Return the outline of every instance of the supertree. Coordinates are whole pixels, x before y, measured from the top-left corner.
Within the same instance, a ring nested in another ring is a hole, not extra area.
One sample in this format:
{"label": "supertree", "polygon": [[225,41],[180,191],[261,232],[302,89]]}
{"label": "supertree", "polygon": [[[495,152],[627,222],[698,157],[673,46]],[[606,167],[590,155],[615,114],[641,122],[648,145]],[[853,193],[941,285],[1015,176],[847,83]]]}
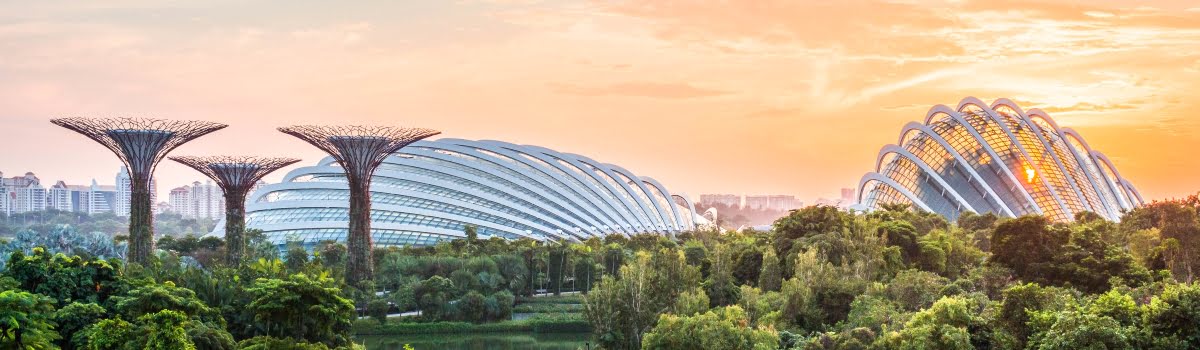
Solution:
{"label": "supertree", "polygon": [[154,171],[159,162],[170,152],[179,146],[201,136],[223,128],[228,125],[201,121],[166,120],[139,118],[62,118],[50,120],[52,123],[82,134],[103,145],[113,152],[128,168],[131,182],[130,189],[130,204],[129,241],[127,259],[132,263],[145,264],[154,248],[153,233],[153,206],[150,186]]}
{"label": "supertree", "polygon": [[353,285],[360,286],[360,282],[373,278],[373,244],[370,226],[371,222],[370,181],[375,170],[390,154],[414,142],[441,133],[430,129],[377,126],[322,126],[300,125],[280,128],[279,131],[306,141],[331,155],[345,172],[350,193],[347,247],[347,281]]}
{"label": "supertree", "polygon": [[249,192],[262,177],[283,167],[296,163],[300,159],[244,156],[210,156],[204,157],[178,156],[168,158],[197,170],[215,181],[223,192],[226,205],[225,220],[225,239],[227,247],[226,261],[231,267],[240,264],[245,255],[245,200]]}

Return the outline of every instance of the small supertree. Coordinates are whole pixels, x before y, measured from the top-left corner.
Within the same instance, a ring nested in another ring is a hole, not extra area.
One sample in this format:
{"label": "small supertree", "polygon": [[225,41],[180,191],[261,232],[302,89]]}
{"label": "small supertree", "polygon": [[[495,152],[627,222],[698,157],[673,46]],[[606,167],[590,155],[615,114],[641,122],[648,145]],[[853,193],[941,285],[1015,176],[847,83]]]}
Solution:
{"label": "small supertree", "polygon": [[180,156],[168,158],[197,170],[216,182],[223,192],[226,205],[225,219],[226,261],[231,267],[241,263],[245,253],[245,201],[249,192],[262,177],[283,167],[296,163],[300,159],[244,156],[211,156],[205,157]]}
{"label": "small supertree", "polygon": [[428,129],[375,126],[320,126],[303,125],[278,128],[281,132],[297,137],[315,146],[331,155],[342,168],[346,175],[350,193],[349,212],[349,222],[347,242],[347,280],[351,285],[360,286],[359,282],[373,278],[373,244],[370,227],[371,221],[370,181],[375,169],[391,154],[416,141],[438,134],[440,132]]}
{"label": "small supertree", "polygon": [[113,152],[128,168],[131,182],[130,195],[130,203],[129,242],[127,256],[128,261],[145,265],[154,248],[153,233],[153,206],[150,186],[154,171],[159,162],[170,152],[179,146],[196,138],[223,128],[228,125],[201,121],[168,120],[137,118],[64,118],[50,120],[55,124],[84,135],[103,145]]}

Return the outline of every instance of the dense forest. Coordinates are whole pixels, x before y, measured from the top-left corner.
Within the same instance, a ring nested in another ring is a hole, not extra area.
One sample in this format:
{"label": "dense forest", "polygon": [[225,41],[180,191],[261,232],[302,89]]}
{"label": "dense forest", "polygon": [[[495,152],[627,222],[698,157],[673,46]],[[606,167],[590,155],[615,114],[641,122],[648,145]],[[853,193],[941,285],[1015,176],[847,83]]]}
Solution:
{"label": "dense forest", "polygon": [[[1192,282],[1200,271],[1200,199],[1194,196],[1181,200],[1159,201],[1126,213],[1118,224],[1084,212],[1071,223],[1054,223],[1036,215],[1009,219],[966,213],[955,222],[897,205],[862,214],[820,206],[794,210],[776,221],[769,232],[690,232],[671,237],[656,235],[612,235],[580,242],[539,242],[528,240],[477,239],[473,227],[464,228],[468,238],[432,246],[375,249],[375,279],[359,290],[343,283],[346,247],[329,241],[310,248],[292,244],[282,250],[252,233],[249,257],[239,266],[222,266],[223,241],[186,236],[161,238],[151,266],[126,265],[119,258],[121,242],[66,226],[47,227],[44,234],[26,230],[0,246],[7,259],[0,283],[0,348],[191,349],[353,348],[355,333],[365,330],[407,335],[418,331],[492,329],[516,323],[544,332],[586,330],[593,333],[593,344],[608,349],[1182,349],[1200,348],[1200,287]],[[512,321],[517,312],[541,315],[532,320]],[[577,304],[540,303],[536,300],[578,300]]]}

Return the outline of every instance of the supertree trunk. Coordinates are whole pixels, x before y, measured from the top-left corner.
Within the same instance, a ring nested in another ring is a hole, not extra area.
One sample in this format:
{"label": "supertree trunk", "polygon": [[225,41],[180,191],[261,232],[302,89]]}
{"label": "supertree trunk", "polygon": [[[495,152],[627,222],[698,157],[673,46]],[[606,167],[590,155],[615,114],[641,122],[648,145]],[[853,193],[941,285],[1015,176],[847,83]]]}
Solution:
{"label": "supertree trunk", "polygon": [[127,257],[129,262],[145,265],[148,261],[154,249],[153,232],[153,206],[150,188],[148,179],[144,178],[131,179],[129,235]]}
{"label": "supertree trunk", "polygon": [[371,231],[371,205],[369,187],[369,181],[351,180],[350,185],[349,222],[347,242],[347,279],[355,283],[373,279],[373,241]]}
{"label": "supertree trunk", "polygon": [[246,192],[227,191],[225,195],[226,210],[225,227],[226,253],[226,262],[228,266],[239,266],[245,257],[246,238],[245,237],[245,202]]}

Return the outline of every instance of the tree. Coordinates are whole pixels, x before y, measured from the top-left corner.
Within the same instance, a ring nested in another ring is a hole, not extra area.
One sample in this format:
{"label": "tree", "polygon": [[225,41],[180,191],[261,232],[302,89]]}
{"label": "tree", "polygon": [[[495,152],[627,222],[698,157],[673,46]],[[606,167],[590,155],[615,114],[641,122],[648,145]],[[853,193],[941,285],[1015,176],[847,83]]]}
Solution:
{"label": "tree", "polygon": [[998,308],[996,318],[994,322],[996,328],[1010,336],[1016,347],[1023,348],[1025,343],[1034,331],[1028,324],[1030,320],[1029,313],[1039,311],[1061,309],[1065,306],[1074,302],[1072,292],[1061,288],[1045,287],[1032,283],[1027,283],[1013,286],[1003,292],[1003,299]]}
{"label": "tree", "polygon": [[916,270],[906,270],[899,273],[887,286],[887,296],[899,306],[908,311],[917,311],[928,307],[941,298],[940,291],[948,284],[949,280],[931,272]]}
{"label": "tree", "polygon": [[605,277],[593,291],[584,297],[584,317],[591,323],[598,342],[607,349],[634,349],[641,348],[644,333],[652,328],[660,315],[666,312],[674,305],[679,294],[699,282],[699,272],[696,267],[688,266],[684,257],[664,249],[653,254],[641,252],[631,264],[621,267],[618,278]]}
{"label": "tree", "polygon": [[386,299],[377,299],[370,300],[367,305],[367,311],[371,318],[375,319],[377,321],[382,325],[386,324],[387,320],[389,305]]}
{"label": "tree", "polygon": [[460,298],[456,304],[459,314],[459,318],[465,321],[476,323],[480,323],[485,320],[486,312],[486,299],[483,295],[476,291],[470,291]]}
{"label": "tree", "polygon": [[447,316],[446,308],[450,300],[453,300],[453,293],[455,289],[454,283],[450,280],[440,276],[433,276],[421,282],[414,291],[414,297],[423,317],[433,320],[440,320]]}
{"label": "tree", "polygon": [[1169,338],[1186,343],[1188,348],[1200,348],[1200,285],[1194,284],[1174,284],[1167,286],[1159,296],[1153,298],[1145,310],[1145,319],[1149,330],[1154,338]]}
{"label": "tree", "polygon": [[645,335],[645,341],[642,345],[641,349],[671,350],[710,349],[736,349],[773,350],[779,347],[779,335],[771,328],[750,328],[748,317],[740,307],[736,305],[713,310],[694,316],[679,316],[667,314],[662,315],[653,329]]}
{"label": "tree", "polygon": [[84,329],[83,336],[86,340],[86,344],[85,349],[96,350],[140,349],[143,347],[138,344],[139,331],[136,326],[120,318],[111,318],[102,320]]}
{"label": "tree", "polygon": [[672,310],[672,314],[684,316],[692,316],[709,310],[709,299],[702,288],[697,288],[691,291],[685,291],[679,294],[679,295]]}
{"label": "tree", "polygon": [[776,234],[774,242],[774,246],[779,255],[788,257],[795,256],[794,241],[809,235],[834,232],[840,232],[849,226],[852,221],[851,215],[832,206],[811,206],[789,212],[787,216],[777,219],[773,225],[773,230]]}
{"label": "tree", "polygon": [[251,302],[246,307],[254,313],[256,320],[266,323],[267,334],[281,338],[288,337],[298,340],[335,346],[347,345],[350,341],[349,337],[350,324],[354,316],[354,307],[350,300],[341,297],[339,289],[333,286],[333,281],[324,275],[312,278],[304,274],[294,274],[285,279],[257,279],[252,287],[246,289],[251,296]]}
{"label": "tree", "polygon": [[1030,282],[1037,282],[1053,279],[1053,261],[1058,249],[1068,243],[1069,237],[1069,232],[1065,227],[1057,226],[1051,226],[1048,220],[1043,216],[1025,216],[1000,223],[994,231],[992,238],[992,256],[990,261],[1003,265],[1013,270],[1016,275]]}
{"label": "tree", "polygon": [[74,302],[54,312],[53,318],[57,326],[57,331],[62,337],[58,343],[60,347],[71,349],[81,347],[87,343],[86,336],[82,331],[87,327],[105,318],[107,311],[102,307],[94,303],[84,303]]}
{"label": "tree", "polygon": [[52,316],[54,312],[53,301],[49,297],[18,290],[7,290],[0,293],[0,348],[11,349],[50,349],[55,348],[54,341],[60,339],[59,334],[54,330],[55,326]]}
{"label": "tree", "polygon": [[715,246],[712,253],[713,257],[713,261],[708,278],[705,282],[704,287],[713,307],[733,304],[737,301],[739,290],[737,286],[733,275],[734,267],[731,250],[728,244],[720,243]]}
{"label": "tree", "polygon": [[144,324],[143,328],[145,333],[145,343],[142,348],[158,350],[173,350],[177,349],[194,350],[195,346],[187,335],[184,326],[188,321],[187,315],[173,310],[161,310],[161,311],[139,317],[139,322]]}
{"label": "tree", "polygon": [[782,275],[779,260],[773,249],[767,249],[762,258],[762,270],[759,276],[758,283],[758,287],[764,291],[779,291],[782,284]]}
{"label": "tree", "polygon": [[133,289],[123,295],[111,297],[111,301],[115,312],[127,319],[136,320],[145,315],[151,314],[164,310],[171,310],[179,312],[189,317],[194,317],[203,322],[212,322],[224,328],[225,323],[218,310],[211,308],[198,299],[192,290],[176,287],[173,282],[168,281],[160,284],[155,283],[143,285]]}
{"label": "tree", "polygon": [[979,326],[983,321],[973,312],[969,300],[955,297],[944,297],[933,304],[929,309],[923,310],[915,314],[902,330],[887,334],[882,340],[886,349],[975,349],[970,329]]}

